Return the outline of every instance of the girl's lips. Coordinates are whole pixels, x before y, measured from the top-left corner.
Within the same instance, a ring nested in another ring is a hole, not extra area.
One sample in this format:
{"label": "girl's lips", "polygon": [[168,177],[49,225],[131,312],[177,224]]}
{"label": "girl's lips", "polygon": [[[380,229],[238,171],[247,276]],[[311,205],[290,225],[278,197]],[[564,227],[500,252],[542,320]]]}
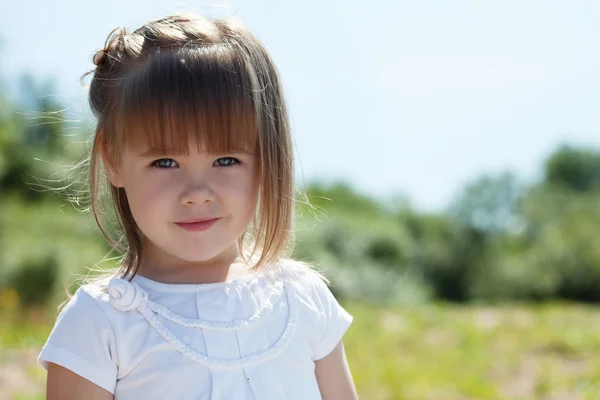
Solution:
{"label": "girl's lips", "polygon": [[209,229],[213,224],[217,222],[220,218],[215,218],[213,219],[188,223],[180,222],[176,222],[177,225],[186,230],[195,232],[196,231],[204,231]]}

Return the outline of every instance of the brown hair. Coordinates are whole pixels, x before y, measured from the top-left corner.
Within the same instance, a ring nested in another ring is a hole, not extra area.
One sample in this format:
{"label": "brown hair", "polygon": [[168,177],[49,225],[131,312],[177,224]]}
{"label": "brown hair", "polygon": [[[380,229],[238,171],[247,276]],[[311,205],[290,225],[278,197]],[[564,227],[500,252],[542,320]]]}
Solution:
{"label": "brown hair", "polygon": [[[198,15],[184,14],[154,20],[129,34],[125,28],[116,28],[108,37],[104,48],[96,52],[93,58],[96,68],[81,78],[93,73],[89,93],[89,104],[98,120],[91,153],[89,171],[89,187],[92,213],[101,231],[112,246],[123,255],[118,274],[133,277],[138,271],[142,246],[142,234],[131,213],[125,191],[110,184],[101,170],[101,160],[116,165],[119,161],[122,147],[144,142],[160,152],[188,153],[190,140],[209,152],[223,152],[251,148],[255,150],[259,160],[259,202],[251,227],[238,241],[240,252],[246,261],[253,260],[253,270],[276,262],[291,250],[294,203],[293,162],[290,128],[280,80],[276,67],[262,43],[243,25],[232,19],[210,21]],[[116,233],[111,230],[100,201],[103,185],[110,186],[110,198],[117,222]]]}

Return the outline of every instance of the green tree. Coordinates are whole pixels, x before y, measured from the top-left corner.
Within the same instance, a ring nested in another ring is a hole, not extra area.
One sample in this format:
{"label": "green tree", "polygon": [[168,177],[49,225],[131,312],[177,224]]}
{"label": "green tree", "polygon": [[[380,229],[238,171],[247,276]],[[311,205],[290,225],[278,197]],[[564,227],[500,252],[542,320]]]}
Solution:
{"label": "green tree", "polygon": [[544,172],[544,182],[547,184],[555,185],[579,192],[583,192],[592,190],[596,190],[600,188],[600,151],[596,149],[563,145],[546,160]]}
{"label": "green tree", "polygon": [[487,236],[483,231],[457,224],[442,215],[432,215],[406,214],[402,221],[411,233],[415,241],[412,263],[415,265],[414,272],[431,286],[436,297],[452,301],[466,301],[471,299],[470,289],[479,269],[484,265],[487,254]]}
{"label": "green tree", "polygon": [[519,228],[521,220],[518,210],[518,204],[524,192],[524,186],[514,173],[507,171],[500,174],[482,176],[467,185],[460,194],[455,202],[449,207],[448,214],[462,225],[491,234],[504,234]]}

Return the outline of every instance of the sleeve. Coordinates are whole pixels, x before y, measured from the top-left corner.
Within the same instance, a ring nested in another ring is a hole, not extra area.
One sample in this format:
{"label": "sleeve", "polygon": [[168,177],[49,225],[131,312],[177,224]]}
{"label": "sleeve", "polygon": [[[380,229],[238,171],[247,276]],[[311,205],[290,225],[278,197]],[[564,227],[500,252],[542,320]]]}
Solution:
{"label": "sleeve", "polygon": [[343,337],[345,333],[353,321],[353,317],[340,305],[327,285],[320,277],[315,277],[311,285],[311,290],[317,311],[317,329],[313,351],[313,360],[319,360],[330,354]]}
{"label": "sleeve", "polygon": [[115,335],[110,321],[99,303],[80,287],[61,312],[49,337],[38,357],[38,361],[47,371],[49,362],[55,363],[68,369],[97,385],[114,394],[117,372]]}

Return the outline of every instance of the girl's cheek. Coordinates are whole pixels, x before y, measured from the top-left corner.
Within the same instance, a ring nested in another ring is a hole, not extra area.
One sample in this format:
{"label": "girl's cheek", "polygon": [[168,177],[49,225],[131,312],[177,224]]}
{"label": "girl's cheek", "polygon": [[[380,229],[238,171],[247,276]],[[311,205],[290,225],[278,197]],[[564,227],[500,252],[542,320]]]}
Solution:
{"label": "girl's cheek", "polygon": [[144,177],[139,179],[136,185],[135,190],[140,198],[152,201],[157,199],[167,196],[172,193],[176,184],[173,179],[156,179],[156,177]]}
{"label": "girl's cheek", "polygon": [[229,182],[227,186],[227,191],[235,192],[240,195],[248,195],[252,193],[254,185],[251,178],[246,176],[244,176]]}

